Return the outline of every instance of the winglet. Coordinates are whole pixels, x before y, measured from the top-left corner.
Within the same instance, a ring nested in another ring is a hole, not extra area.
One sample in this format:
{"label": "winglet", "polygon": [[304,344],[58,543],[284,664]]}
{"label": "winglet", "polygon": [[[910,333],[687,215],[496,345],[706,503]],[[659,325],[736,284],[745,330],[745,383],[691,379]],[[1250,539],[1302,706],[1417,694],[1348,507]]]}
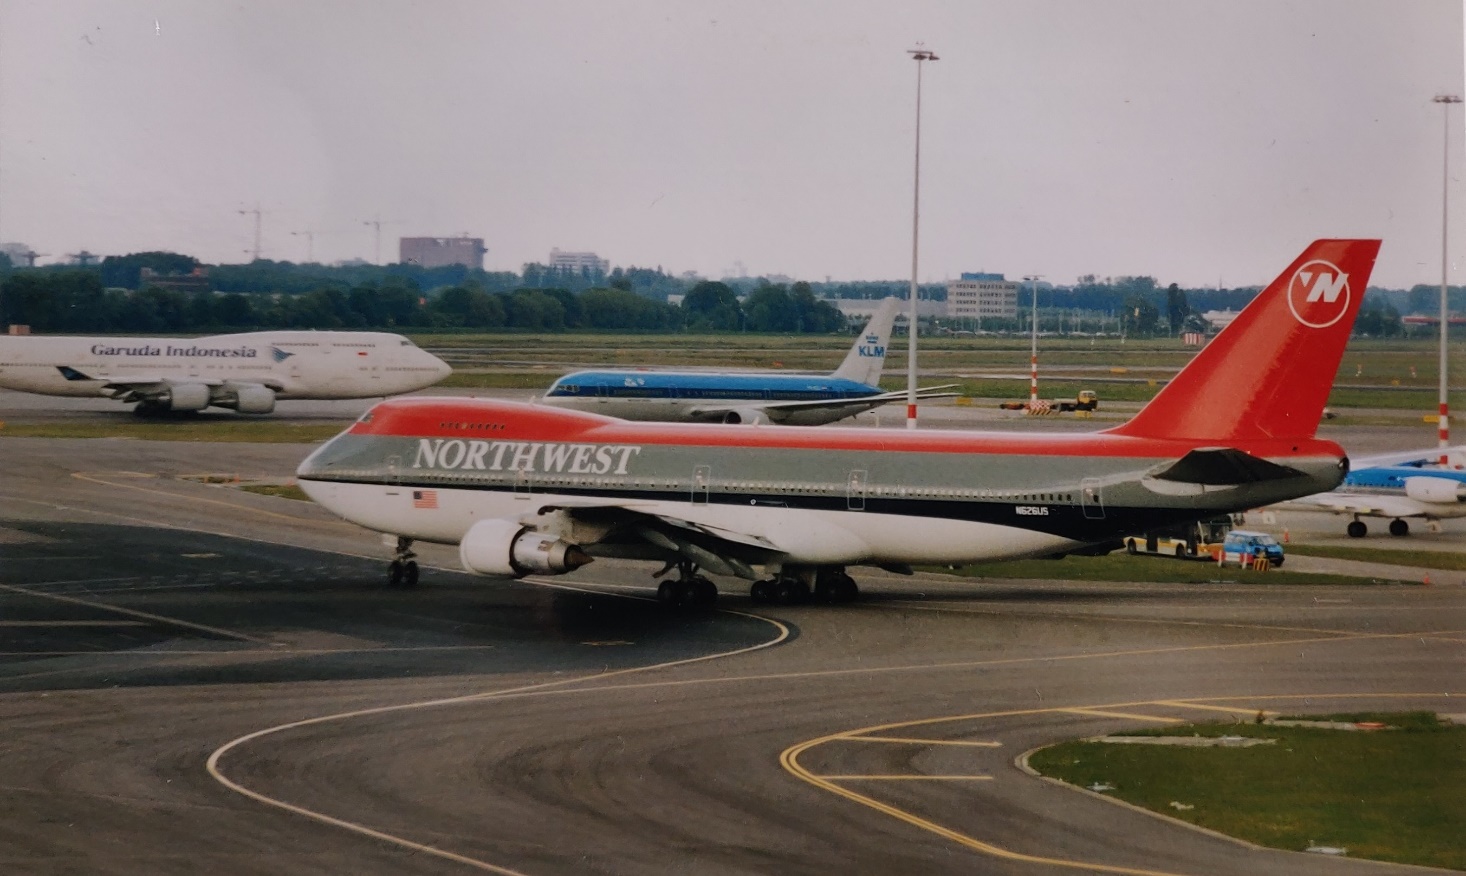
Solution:
{"label": "winglet", "polygon": [[1314,436],[1364,295],[1380,244],[1379,240],[1319,240],[1310,245],[1130,421],[1109,432],[1140,437],[1228,442],[1262,439],[1306,439]]}
{"label": "winglet", "polygon": [[869,322],[860,334],[839,368],[832,373],[833,377],[853,380],[871,386],[878,386],[883,371],[884,361],[900,299],[890,297],[882,300]]}

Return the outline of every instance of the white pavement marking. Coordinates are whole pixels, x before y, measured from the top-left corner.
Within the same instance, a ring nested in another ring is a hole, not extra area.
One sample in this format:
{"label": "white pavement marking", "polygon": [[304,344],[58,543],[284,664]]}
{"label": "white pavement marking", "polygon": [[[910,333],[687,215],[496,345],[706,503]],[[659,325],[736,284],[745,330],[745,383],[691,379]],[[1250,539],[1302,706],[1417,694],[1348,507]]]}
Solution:
{"label": "white pavement marking", "polygon": [[[727,658],[772,647],[785,641],[790,635],[789,628],[777,620],[747,613],[722,610],[726,613],[770,623],[779,632],[774,638],[762,643],[719,653],[553,681],[496,691],[371,708],[320,716],[270,727],[234,739],[214,751],[206,761],[206,768],[213,778],[229,789],[259,802],[323,823],[415,851],[505,876],[523,876],[518,871],[383,832],[365,825],[321,813],[250,789],[228,778],[218,765],[222,757],[235,748],[261,738],[297,728],[374,715],[448,706],[570,686],[581,683]],[[566,589],[580,589],[557,584],[548,586]]]}

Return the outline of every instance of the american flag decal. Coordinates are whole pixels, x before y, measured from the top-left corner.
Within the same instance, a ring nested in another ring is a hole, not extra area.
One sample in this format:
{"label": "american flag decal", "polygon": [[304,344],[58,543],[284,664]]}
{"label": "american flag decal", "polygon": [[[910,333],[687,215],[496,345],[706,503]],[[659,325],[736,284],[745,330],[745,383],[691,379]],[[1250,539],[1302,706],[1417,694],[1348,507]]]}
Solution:
{"label": "american flag decal", "polygon": [[416,509],[438,509],[438,495],[436,490],[422,490],[420,491],[413,491],[413,507]]}

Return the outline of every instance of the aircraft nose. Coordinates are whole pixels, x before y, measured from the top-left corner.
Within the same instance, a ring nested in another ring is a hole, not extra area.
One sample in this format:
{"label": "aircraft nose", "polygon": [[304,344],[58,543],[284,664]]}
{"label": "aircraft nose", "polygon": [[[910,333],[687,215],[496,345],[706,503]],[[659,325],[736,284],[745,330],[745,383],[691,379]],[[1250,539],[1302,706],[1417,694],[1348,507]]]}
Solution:
{"label": "aircraft nose", "polygon": [[428,354],[433,362],[437,380],[442,380],[452,373],[452,367],[447,363],[438,357]]}

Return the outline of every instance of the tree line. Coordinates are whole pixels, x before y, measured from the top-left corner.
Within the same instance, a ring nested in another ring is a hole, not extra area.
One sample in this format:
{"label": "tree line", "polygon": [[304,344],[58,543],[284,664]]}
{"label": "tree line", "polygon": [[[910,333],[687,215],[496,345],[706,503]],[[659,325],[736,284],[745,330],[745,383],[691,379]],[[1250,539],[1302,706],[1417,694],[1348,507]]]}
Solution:
{"label": "tree line", "polygon": [[[845,330],[846,321],[829,299],[906,297],[907,281],[774,284],[762,279],[699,280],[669,275],[660,268],[617,267],[610,272],[562,271],[526,264],[523,273],[481,271],[458,265],[429,269],[413,264],[332,266],[260,260],[246,264],[205,266],[190,256],[163,251],[106,257],[98,266],[14,269],[0,253],[0,322],[27,324],[37,331],[179,332],[268,328],[365,328],[674,331],[684,330],[819,333]],[[1037,305],[1049,313],[1081,311],[1109,318],[1128,334],[1146,336],[1204,329],[1201,312],[1242,308],[1261,288],[1203,289],[1160,288],[1153,277],[1097,278],[1091,275],[1068,287],[1040,287]],[[1370,289],[1357,328],[1358,333],[1388,337],[1402,332],[1400,312],[1435,313],[1440,287],[1419,285],[1409,290]],[[207,293],[146,285],[143,268],[169,278],[205,268]],[[984,320],[983,329],[1022,330],[1026,313],[1013,320]],[[945,300],[945,286],[925,283],[920,289],[922,299]],[[1466,309],[1466,288],[1451,288],[1452,309]],[[1029,288],[1020,288],[1019,309],[1031,300]],[[668,305],[668,297],[682,295],[681,305]]]}

